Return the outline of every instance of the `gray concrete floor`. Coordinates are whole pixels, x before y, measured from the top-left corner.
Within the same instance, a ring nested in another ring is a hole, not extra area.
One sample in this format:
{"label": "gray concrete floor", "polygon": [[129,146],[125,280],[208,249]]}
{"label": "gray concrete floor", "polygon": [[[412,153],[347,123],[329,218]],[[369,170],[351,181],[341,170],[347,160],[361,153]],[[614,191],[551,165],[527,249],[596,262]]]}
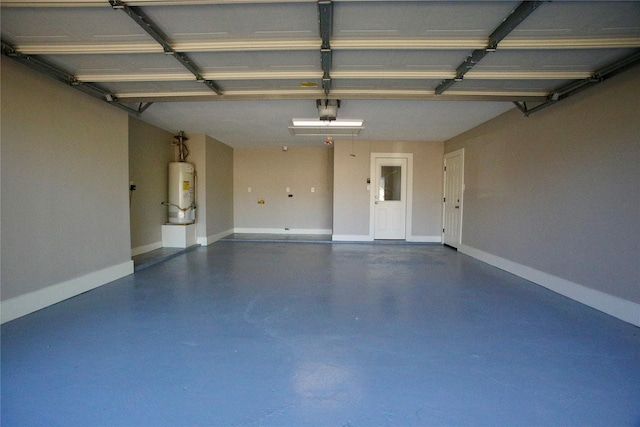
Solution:
{"label": "gray concrete floor", "polygon": [[640,424],[640,329],[439,245],[408,245],[277,243],[226,241],[192,250],[102,287],[2,325],[2,426],[321,426],[632,426]]}

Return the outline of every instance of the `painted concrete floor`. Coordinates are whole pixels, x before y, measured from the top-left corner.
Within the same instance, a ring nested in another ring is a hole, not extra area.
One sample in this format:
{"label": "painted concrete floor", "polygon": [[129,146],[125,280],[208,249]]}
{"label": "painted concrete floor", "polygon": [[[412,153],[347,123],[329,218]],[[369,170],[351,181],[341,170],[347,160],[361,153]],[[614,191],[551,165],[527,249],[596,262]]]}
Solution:
{"label": "painted concrete floor", "polygon": [[220,242],[177,256],[112,283],[2,326],[2,426],[549,426],[640,426],[640,329],[439,245],[394,245]]}

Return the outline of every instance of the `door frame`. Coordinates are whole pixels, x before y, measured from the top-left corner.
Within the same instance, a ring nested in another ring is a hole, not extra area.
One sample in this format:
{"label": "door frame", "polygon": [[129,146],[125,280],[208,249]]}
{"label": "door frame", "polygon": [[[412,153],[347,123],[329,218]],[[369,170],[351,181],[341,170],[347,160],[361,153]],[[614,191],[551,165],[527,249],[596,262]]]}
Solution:
{"label": "door frame", "polygon": [[447,153],[443,157],[443,186],[442,209],[442,244],[445,245],[445,237],[444,233],[446,217],[445,212],[445,204],[444,199],[446,190],[447,182],[446,164],[448,159],[459,155],[461,160],[461,166],[460,193],[461,197],[459,207],[460,205],[460,215],[459,222],[458,237],[455,248],[458,249],[461,244],[463,225],[464,194],[465,190],[464,175],[464,148],[463,148]]}
{"label": "door frame", "polygon": [[377,173],[376,168],[376,160],[380,158],[404,158],[407,160],[406,181],[406,202],[405,225],[405,241],[411,241],[412,235],[412,205],[413,183],[413,153],[371,153],[370,162],[370,175],[368,187],[369,187],[370,204],[369,239],[373,242],[375,234],[375,214],[374,210],[375,202],[375,178]]}

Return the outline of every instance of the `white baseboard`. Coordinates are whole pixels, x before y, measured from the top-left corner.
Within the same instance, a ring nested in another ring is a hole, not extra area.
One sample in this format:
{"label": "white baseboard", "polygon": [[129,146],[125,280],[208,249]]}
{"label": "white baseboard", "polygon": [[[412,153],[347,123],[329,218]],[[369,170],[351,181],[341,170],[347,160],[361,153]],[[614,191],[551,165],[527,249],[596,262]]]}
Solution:
{"label": "white baseboard", "polygon": [[154,243],[137,247],[131,249],[131,257],[135,256],[155,250],[159,249],[163,247],[162,241],[159,241]]}
{"label": "white baseboard", "polygon": [[411,236],[406,239],[407,242],[431,243],[441,243],[442,239],[440,235],[436,236]]}
{"label": "white baseboard", "polygon": [[273,228],[235,228],[233,232],[240,234],[292,234],[315,235],[331,235],[333,230],[329,229],[295,229]]}
{"label": "white baseboard", "polygon": [[234,233],[234,229],[229,229],[229,230],[209,236],[205,237],[198,237],[196,240],[197,243],[202,246],[207,246],[229,235]]}
{"label": "white baseboard", "polygon": [[459,251],[474,258],[533,282],[555,292],[634,325],[640,327],[640,304],[635,303],[567,280],[497,256],[466,245],[460,245]]}
{"label": "white baseboard", "polygon": [[88,274],[74,279],[49,286],[40,290],[32,292],[2,301],[1,306],[1,322],[4,323],[26,315],[98,287],[133,273],[134,269],[133,261],[126,261],[126,262],[97,271]]}
{"label": "white baseboard", "polygon": [[371,236],[367,235],[334,235],[336,234],[332,235],[332,241],[356,242],[372,242],[373,240]]}
{"label": "white baseboard", "polygon": [[[375,240],[369,235],[332,235],[332,241],[353,242],[372,242]],[[409,236],[406,240],[407,242],[422,243],[441,243],[441,236]]]}

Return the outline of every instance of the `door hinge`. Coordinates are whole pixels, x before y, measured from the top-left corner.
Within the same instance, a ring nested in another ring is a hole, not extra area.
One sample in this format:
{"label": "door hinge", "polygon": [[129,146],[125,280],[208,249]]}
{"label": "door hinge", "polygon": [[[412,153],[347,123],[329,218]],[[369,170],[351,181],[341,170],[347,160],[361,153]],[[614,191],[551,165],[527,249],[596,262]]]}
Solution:
{"label": "door hinge", "polygon": [[444,171],[446,172],[447,171],[447,167],[445,165],[444,167]]}
{"label": "door hinge", "polygon": [[442,230],[443,234],[445,232],[445,228],[443,228]]}
{"label": "door hinge", "polygon": [[446,203],[446,198],[447,197],[443,198],[443,202]]}

